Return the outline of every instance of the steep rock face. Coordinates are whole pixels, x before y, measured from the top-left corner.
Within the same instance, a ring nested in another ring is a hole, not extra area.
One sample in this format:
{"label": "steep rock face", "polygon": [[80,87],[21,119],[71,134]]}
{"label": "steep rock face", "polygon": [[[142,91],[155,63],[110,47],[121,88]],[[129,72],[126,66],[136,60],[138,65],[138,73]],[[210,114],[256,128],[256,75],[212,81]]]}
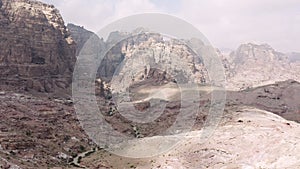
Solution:
{"label": "steep rock face", "polygon": [[[134,74],[127,80],[126,84],[130,81],[139,81],[149,77],[149,62],[151,66],[160,62],[169,63],[170,67],[163,67],[170,70],[166,72],[170,78],[172,74],[171,69],[175,69],[183,66],[185,71],[180,73],[192,75],[184,79],[185,81],[194,80],[194,82],[207,83],[211,83],[201,59],[197,59],[188,47],[171,39],[165,40],[163,36],[158,34],[147,34],[145,30],[141,29],[137,29],[131,33],[125,32],[120,32],[116,31],[111,33],[105,42],[101,39],[100,44],[103,48],[108,50],[101,63],[98,69],[98,73],[97,77],[109,82],[114,75],[121,74],[122,78],[130,72]],[[250,43],[243,44],[235,51],[227,54],[221,53],[217,48],[217,54],[222,60],[227,81],[227,89],[234,90],[242,90],[248,88],[275,83],[277,81],[284,81],[290,79],[300,81],[300,77],[298,73],[300,70],[300,63],[297,59],[298,54],[285,54],[275,51],[270,45],[266,44],[259,45],[257,44]],[[84,30],[84,28],[72,25],[68,26],[73,36],[77,43],[77,53],[81,50],[84,44],[92,34],[90,31]],[[131,72],[135,66],[137,72]],[[190,40],[183,40],[188,44]],[[204,46],[201,43],[197,46]],[[179,61],[177,65],[174,61]],[[174,77],[169,79],[174,81]],[[164,70],[155,69],[163,72]],[[179,58],[175,56],[182,56]]]}
{"label": "steep rock face", "polygon": [[146,79],[154,73],[160,76],[158,72],[154,71],[158,71],[169,77],[174,77],[172,78],[165,78],[170,80],[175,79],[179,82],[186,83],[191,82],[204,83],[208,81],[207,73],[202,61],[187,45],[182,42],[170,38],[166,38],[159,34],[143,32],[142,33],[134,34],[129,36],[125,34],[118,34],[114,31],[107,40],[108,46],[114,43],[116,38],[119,38],[120,42],[113,46],[108,52],[104,58],[102,63],[99,68],[98,72],[99,76],[109,80],[114,76],[116,81],[120,80],[128,84],[128,83],[141,81]]}
{"label": "steep rock face", "polygon": [[[114,79],[116,84],[119,84],[114,88],[124,88],[121,83],[129,84],[132,82],[136,82],[145,80],[154,73],[153,70],[161,71],[161,74],[174,78],[165,78],[165,80],[170,79],[168,80],[174,79],[173,81],[180,83],[205,83],[208,78],[207,73],[202,61],[188,46],[181,42],[173,39],[166,39],[162,36],[158,34],[146,34],[140,34],[136,37],[131,38],[127,39],[126,43],[122,46],[122,51],[124,58],[123,62],[119,69],[115,75]],[[161,82],[165,81],[163,77]]]}
{"label": "steep rock face", "polygon": [[111,32],[108,38],[105,43],[105,48],[108,49],[107,53],[104,57],[98,69],[98,77],[102,78],[107,81],[110,81],[115,72],[117,68],[124,59],[125,57],[124,53],[122,53],[122,46],[124,46],[126,42],[118,42],[120,41],[127,36],[126,35],[126,34],[117,31],[115,32]]}
{"label": "steep rock face", "polygon": [[229,57],[226,57],[227,80],[228,82],[227,87],[230,89],[243,89],[251,87],[259,86],[273,83],[277,81],[282,81],[292,79],[299,81],[300,77],[297,72],[300,70],[297,63],[290,63],[288,57],[281,53],[274,50],[273,48],[266,44],[259,45],[250,43],[240,46],[236,51],[231,53]]}
{"label": "steep rock face", "polygon": [[[195,82],[204,83],[208,81],[207,73],[204,67],[203,62],[200,57],[196,56],[193,50],[188,47],[185,42],[166,37],[157,33],[150,33],[142,28],[138,28],[132,32],[118,32],[120,31],[111,32],[108,38],[105,42],[95,34],[87,30],[82,27],[71,24],[67,26],[71,34],[71,36],[75,41],[77,45],[77,55],[83,48],[84,54],[93,47],[94,43],[97,43],[100,48],[96,51],[106,51],[105,55],[98,68],[97,77],[109,82],[111,81],[112,77],[119,75],[123,77],[124,74],[131,73],[131,77],[126,80],[129,81],[138,81],[143,80],[154,74],[161,76],[156,70],[168,74],[167,76],[184,75],[185,79],[179,79],[185,82]],[[91,43],[95,39],[98,41]]]}
{"label": "steep rock face", "polygon": [[53,92],[60,89],[65,90],[71,82],[71,77],[75,60],[75,46],[73,40],[69,37],[69,33],[67,32],[62,18],[58,11],[54,6],[35,1],[25,0],[0,0],[0,40],[0,74],[1,80],[0,82],[2,86],[9,86],[9,88],[31,90],[42,92]]}
{"label": "steep rock face", "polygon": [[[78,56],[81,50],[84,46],[87,41],[90,40],[91,37],[96,36],[97,36],[96,34],[90,31],[85,29],[84,27],[75,25],[73,24],[69,24],[68,23],[67,28],[70,33],[73,40],[75,41],[76,45],[76,56]],[[99,42],[101,46],[105,47],[105,43],[104,43],[103,39],[98,39],[98,44]]]}

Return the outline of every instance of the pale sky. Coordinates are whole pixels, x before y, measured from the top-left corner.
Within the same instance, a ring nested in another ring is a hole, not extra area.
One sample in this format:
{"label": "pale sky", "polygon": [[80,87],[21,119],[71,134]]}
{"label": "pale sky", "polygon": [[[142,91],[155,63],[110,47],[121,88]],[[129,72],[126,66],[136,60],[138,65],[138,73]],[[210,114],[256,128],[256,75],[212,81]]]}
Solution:
{"label": "pale sky", "polygon": [[242,43],[254,42],[255,43],[267,43],[277,50],[283,52],[300,52],[300,0],[209,0],[41,0],[44,2],[55,5],[60,11],[66,23],[73,23],[84,27],[89,30],[96,32],[106,25],[123,17],[148,12],[154,12],[168,14],[178,17],[187,21],[196,27],[205,35],[212,45],[218,48],[225,48],[236,49]]}

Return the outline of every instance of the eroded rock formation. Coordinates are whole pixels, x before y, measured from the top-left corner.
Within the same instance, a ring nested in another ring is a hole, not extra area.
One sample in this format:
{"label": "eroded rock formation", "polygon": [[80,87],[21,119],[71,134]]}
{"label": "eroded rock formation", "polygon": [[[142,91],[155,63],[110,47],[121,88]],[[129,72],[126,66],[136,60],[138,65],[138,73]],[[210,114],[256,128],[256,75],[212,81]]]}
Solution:
{"label": "eroded rock formation", "polygon": [[230,56],[224,57],[224,64],[227,70],[227,85],[228,89],[239,90],[273,83],[277,81],[284,81],[289,79],[293,79],[299,81],[300,78],[297,72],[299,72],[299,63],[295,62],[291,63],[287,55],[276,51],[270,46],[266,44],[259,45],[250,43],[246,44],[243,44],[235,51],[230,54]]}
{"label": "eroded rock formation", "polygon": [[[72,38],[76,43],[76,56],[78,56],[79,55],[81,50],[84,46],[86,42],[90,40],[90,38],[96,37],[98,36],[94,33],[85,29],[83,26],[79,26],[72,24],[69,23],[67,26],[67,28],[70,33]],[[105,43],[104,43],[103,39],[97,38],[97,43],[104,48],[105,47]]]}
{"label": "eroded rock formation", "polygon": [[75,62],[75,44],[69,35],[64,24],[64,22],[59,12],[54,6],[45,4],[37,1],[23,0],[0,0],[0,40],[0,83],[3,88],[6,88],[22,90],[32,90],[42,92],[53,92],[59,90],[65,91],[70,86],[73,69],[73,66]]}

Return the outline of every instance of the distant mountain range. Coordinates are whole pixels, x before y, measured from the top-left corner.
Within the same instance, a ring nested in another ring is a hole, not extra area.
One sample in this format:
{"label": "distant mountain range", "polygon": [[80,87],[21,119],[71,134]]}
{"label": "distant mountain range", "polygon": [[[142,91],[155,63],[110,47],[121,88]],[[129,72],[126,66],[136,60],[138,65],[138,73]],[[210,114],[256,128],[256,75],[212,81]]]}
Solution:
{"label": "distant mountain range", "polygon": [[285,54],[289,57],[290,62],[295,62],[300,61],[300,53],[292,52],[293,53],[289,53]]}
{"label": "distant mountain range", "polygon": [[227,66],[227,71],[228,89],[243,89],[262,85],[271,84],[277,81],[284,81],[289,79],[293,79],[299,81],[300,77],[298,73],[300,70],[299,68],[300,62],[296,61],[290,63],[290,59],[288,55],[276,51],[270,46],[266,44],[259,45],[250,43],[241,45],[236,51],[231,53],[226,57],[225,62]]}
{"label": "distant mountain range", "polygon": [[[229,52],[230,51],[223,52],[217,49],[216,52],[222,60],[225,70],[227,82],[227,88],[231,90],[239,90],[274,83],[277,81],[283,81],[291,79],[299,81],[300,80],[300,76],[298,75],[300,62],[299,62],[297,53],[285,54],[277,51],[267,44],[257,44],[249,43],[240,45],[237,50]],[[177,45],[177,50],[171,43],[162,41],[163,36],[158,34],[154,35],[146,34],[146,32],[138,36],[124,40],[112,49],[112,53],[107,54],[100,68],[101,75],[107,75],[112,76],[116,69],[115,68],[122,62],[133,55],[137,52],[144,52],[144,55],[136,57],[137,60],[145,58],[148,48],[155,49],[159,53],[153,53],[152,59],[155,55],[164,56],[157,50],[161,44],[166,51],[168,47],[173,49],[173,51],[180,50],[182,51],[181,47]],[[111,43],[130,35],[128,32],[123,33],[121,32],[112,32],[108,38],[107,42],[101,41],[103,46],[110,46]],[[75,39],[81,39],[79,43],[83,43],[83,39],[87,40],[85,33],[80,35],[80,32],[89,32],[89,31],[81,29],[77,29],[78,32],[74,32],[74,28],[70,27],[71,35]],[[206,72],[205,65],[204,65],[198,61],[193,63],[196,68],[195,71]],[[197,74],[193,79],[204,79],[197,82],[209,83],[209,78]],[[194,53],[189,53],[187,47],[183,50],[188,53],[180,53],[183,55],[189,55],[195,57]],[[167,55],[166,57],[171,57],[171,60],[176,60],[176,51],[174,56]],[[181,58],[180,61],[183,65],[184,61],[188,62],[187,58]],[[194,72],[188,74],[196,74]],[[142,76],[146,77],[146,75],[138,75]],[[78,35],[83,36],[78,38]],[[204,44],[199,43],[200,46]],[[133,69],[132,65],[130,68]]]}

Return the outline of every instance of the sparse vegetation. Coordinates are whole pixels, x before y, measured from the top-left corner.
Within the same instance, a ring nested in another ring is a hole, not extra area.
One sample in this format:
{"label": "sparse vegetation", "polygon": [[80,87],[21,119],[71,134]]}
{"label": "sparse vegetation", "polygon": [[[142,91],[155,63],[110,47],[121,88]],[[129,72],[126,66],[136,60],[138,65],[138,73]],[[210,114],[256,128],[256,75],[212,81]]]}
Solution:
{"label": "sparse vegetation", "polygon": [[141,134],[138,127],[136,126],[132,126],[133,132],[135,133],[133,133],[136,139],[137,138],[141,138],[142,135]]}

